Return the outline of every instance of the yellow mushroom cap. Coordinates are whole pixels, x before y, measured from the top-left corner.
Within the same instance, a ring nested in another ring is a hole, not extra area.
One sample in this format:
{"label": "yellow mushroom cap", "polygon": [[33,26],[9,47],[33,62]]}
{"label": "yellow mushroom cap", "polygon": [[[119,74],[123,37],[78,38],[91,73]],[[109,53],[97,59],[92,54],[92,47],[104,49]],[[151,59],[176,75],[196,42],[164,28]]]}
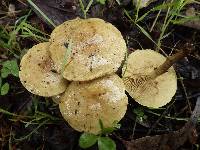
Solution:
{"label": "yellow mushroom cap", "polygon": [[46,43],[41,43],[32,47],[23,57],[20,64],[20,70],[19,75],[21,82],[26,89],[30,92],[37,95],[42,96],[48,97],[52,96],[57,95],[65,91],[67,85],[67,81],[60,75],[59,74],[54,72],[53,69],[53,63],[50,57],[48,52],[49,44],[48,42],[44,42]]}
{"label": "yellow mushroom cap", "polygon": [[170,102],[173,96],[175,95],[177,87],[177,79],[175,71],[173,67],[170,67],[168,71],[165,73],[153,79],[149,80],[145,78],[155,69],[165,62],[166,58],[162,55],[152,50],[136,50],[136,51],[129,55],[129,56],[126,63],[123,67],[123,80],[127,91],[132,98],[140,104],[144,106],[156,108],[161,107],[165,105]]}
{"label": "yellow mushroom cap", "polygon": [[122,79],[116,75],[110,75],[112,76],[107,76],[94,80],[87,82],[72,82],[67,89],[63,97],[61,97],[61,102],[59,103],[60,111],[63,116],[67,122],[71,125],[71,127],[78,131],[83,132],[81,131],[97,134],[100,132],[99,119],[101,119],[105,127],[112,127],[113,122],[118,121],[122,120],[121,119],[125,114],[127,107],[128,99],[125,93],[125,88]]}
{"label": "yellow mushroom cap", "polygon": [[126,51],[126,44],[119,30],[111,24],[104,21],[105,20],[94,18],[88,19],[76,19],[68,21],[60,25],[52,32],[50,42],[51,40],[50,51],[51,57],[57,67],[57,71],[62,73],[64,78],[71,81],[86,81],[90,80],[109,74],[116,72],[119,67],[120,67],[121,63],[124,58]]}

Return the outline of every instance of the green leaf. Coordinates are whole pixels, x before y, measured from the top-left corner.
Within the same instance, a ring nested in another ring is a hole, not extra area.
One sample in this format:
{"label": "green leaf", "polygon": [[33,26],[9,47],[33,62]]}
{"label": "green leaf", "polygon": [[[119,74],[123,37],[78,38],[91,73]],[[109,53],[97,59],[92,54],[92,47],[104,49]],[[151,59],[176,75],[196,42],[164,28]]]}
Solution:
{"label": "green leaf", "polygon": [[140,107],[133,110],[133,112],[137,115],[136,120],[140,122],[141,123],[147,119],[147,116],[145,115],[144,110]]}
{"label": "green leaf", "polygon": [[107,137],[99,137],[98,140],[98,146],[99,150],[116,150],[116,144],[115,143],[111,138]]}
{"label": "green leaf", "polygon": [[11,70],[10,70],[12,75],[16,77],[20,76],[19,75],[19,68],[16,60],[12,60],[11,62],[10,60],[11,66]]}
{"label": "green leaf", "polygon": [[134,109],[133,112],[139,117],[143,117],[144,115],[144,110],[143,109],[139,107],[139,108]]}
{"label": "green leaf", "polygon": [[11,75],[18,77],[19,75],[19,68],[16,60],[12,60],[10,61],[9,59],[7,62],[6,60],[3,64],[2,63],[3,67],[1,71],[1,74],[2,78],[6,78],[9,74],[13,74]]}
{"label": "green leaf", "polygon": [[104,127],[103,123],[101,119],[99,119],[99,124],[102,131],[104,128]]}
{"label": "green leaf", "polygon": [[2,79],[0,75],[0,89],[2,85]]}
{"label": "green leaf", "polygon": [[6,95],[8,93],[9,89],[9,85],[10,84],[6,83],[2,85],[1,90],[1,95]]}
{"label": "green leaf", "polygon": [[4,62],[3,62],[2,66],[3,64],[3,68],[6,68],[11,69],[12,68],[11,63],[11,62],[12,61],[8,60]]}
{"label": "green leaf", "polygon": [[115,129],[114,127],[108,127],[106,129],[105,127],[102,131],[101,130],[102,134],[108,134],[112,133]]}
{"label": "green leaf", "polygon": [[88,148],[92,146],[97,142],[98,136],[97,136],[93,134],[88,133],[84,133],[80,136],[79,141],[79,146],[84,149]]}
{"label": "green leaf", "polygon": [[106,0],[98,0],[96,1],[103,5],[105,4]]}
{"label": "green leaf", "polygon": [[113,123],[113,127],[117,129],[120,129],[121,127],[121,123],[120,125],[116,119]]}
{"label": "green leaf", "polygon": [[118,121],[114,121],[112,125],[112,127],[103,128],[101,132],[103,134],[109,134],[118,129],[121,127],[121,124],[118,124]]}
{"label": "green leaf", "polygon": [[8,78],[6,77],[10,74],[10,70],[7,68],[3,67],[1,70],[1,77],[4,78]]}

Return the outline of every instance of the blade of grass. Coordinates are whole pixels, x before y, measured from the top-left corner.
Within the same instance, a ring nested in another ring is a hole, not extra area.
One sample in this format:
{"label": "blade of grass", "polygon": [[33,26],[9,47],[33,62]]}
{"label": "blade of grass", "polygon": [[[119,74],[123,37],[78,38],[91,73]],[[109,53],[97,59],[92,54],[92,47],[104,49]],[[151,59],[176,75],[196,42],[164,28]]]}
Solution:
{"label": "blade of grass", "polygon": [[9,113],[11,112],[5,110],[1,108],[0,109],[0,113],[2,113],[6,115],[18,117],[27,118],[33,118],[33,116],[26,116],[18,115],[13,113]]}
{"label": "blade of grass", "polygon": [[63,61],[62,70],[61,72],[63,73],[66,65],[67,63],[68,57],[69,59],[71,54],[72,48],[72,40],[70,39],[69,43],[64,44],[66,49]]}
{"label": "blade of grass", "polygon": [[21,141],[25,140],[29,138],[41,127],[46,124],[49,120],[48,118],[47,120],[46,120],[41,123],[33,130],[27,135],[22,137],[18,139],[14,138],[15,141]]}
{"label": "blade of grass", "polygon": [[93,0],[90,0],[85,10],[86,12],[87,13],[93,2]]}
{"label": "blade of grass", "polygon": [[37,10],[46,21],[54,27],[56,27],[56,25],[51,21],[53,20],[51,20],[40,10],[38,6],[35,5],[32,1],[33,0],[27,0],[29,4]]}

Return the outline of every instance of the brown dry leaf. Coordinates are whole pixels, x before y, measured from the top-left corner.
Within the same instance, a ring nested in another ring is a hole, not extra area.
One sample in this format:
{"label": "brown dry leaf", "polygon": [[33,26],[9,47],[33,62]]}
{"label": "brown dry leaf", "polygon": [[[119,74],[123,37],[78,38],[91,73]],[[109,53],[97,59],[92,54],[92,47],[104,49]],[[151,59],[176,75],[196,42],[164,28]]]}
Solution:
{"label": "brown dry leaf", "polygon": [[198,97],[197,100],[195,108],[190,119],[185,125],[185,126],[180,129],[180,130],[172,132],[167,134],[151,136],[148,136],[134,140],[128,141],[123,141],[123,142],[128,150],[147,150],[145,149],[154,150],[175,150],[179,148],[181,146],[187,141],[188,141],[192,144],[195,144],[197,140],[198,135],[197,134],[196,128],[197,120],[200,116],[200,97]]}

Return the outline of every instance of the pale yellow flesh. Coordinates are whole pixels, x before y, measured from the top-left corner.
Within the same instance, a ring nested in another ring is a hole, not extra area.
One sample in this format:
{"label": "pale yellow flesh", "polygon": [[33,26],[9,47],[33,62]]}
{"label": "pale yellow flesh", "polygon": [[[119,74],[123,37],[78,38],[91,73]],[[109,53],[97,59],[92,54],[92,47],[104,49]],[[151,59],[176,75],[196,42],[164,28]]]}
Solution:
{"label": "pale yellow flesh", "polygon": [[105,127],[112,127],[113,122],[120,121],[125,114],[127,107],[128,99],[125,93],[125,88],[122,79],[116,75],[112,75],[87,82],[72,82],[67,89],[63,97],[61,97],[61,101],[59,105],[61,113],[65,119],[71,126],[73,128],[78,131],[83,132],[81,131],[97,134],[100,132],[99,119],[101,119]]}
{"label": "pale yellow flesh", "polygon": [[52,72],[54,64],[49,56],[48,50],[49,46],[49,42],[44,42],[46,43],[41,43],[32,47],[23,57],[20,64],[20,70],[19,75],[21,82],[26,89],[30,92],[36,95],[47,97],[57,95],[65,91],[67,84],[66,80],[60,75],[57,73]]}
{"label": "pale yellow flesh", "polygon": [[123,74],[124,74],[123,78],[126,88],[127,91],[132,98],[140,104],[144,106],[156,108],[161,107],[165,105],[171,101],[173,96],[175,95],[177,88],[177,79],[175,71],[172,66],[166,73],[165,73],[159,76],[154,80],[151,80],[145,81],[144,77],[149,75],[154,69],[158,67],[165,62],[166,58],[160,54],[152,50],[136,50],[136,51],[129,55],[127,62],[124,66],[123,69]]}
{"label": "pale yellow flesh", "polygon": [[[51,57],[56,65],[57,71],[62,73],[64,77],[68,80],[73,81],[85,81],[90,80],[109,74],[116,72],[119,67],[120,67],[121,63],[124,58],[126,50],[126,44],[120,32],[112,24],[104,22],[103,20],[95,18],[91,18],[89,19],[78,19],[67,21],[61,25],[60,25],[52,32],[50,42],[51,40],[50,51]],[[70,41],[72,42],[71,51],[69,49],[69,45]]]}

